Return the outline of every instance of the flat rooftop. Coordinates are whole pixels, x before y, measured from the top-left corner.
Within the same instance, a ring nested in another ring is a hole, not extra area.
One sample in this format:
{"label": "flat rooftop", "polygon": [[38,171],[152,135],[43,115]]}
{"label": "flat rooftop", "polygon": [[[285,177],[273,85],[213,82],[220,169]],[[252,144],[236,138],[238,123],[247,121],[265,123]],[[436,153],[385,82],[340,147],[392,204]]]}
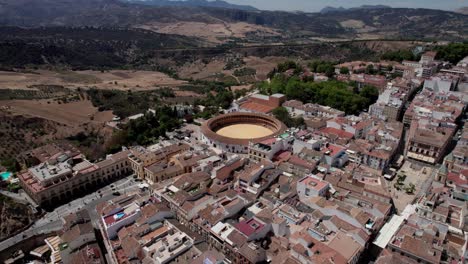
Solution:
{"label": "flat rooftop", "polygon": [[47,180],[51,179],[65,175],[71,174],[72,172],[72,166],[65,162],[61,162],[63,163],[59,163],[52,165],[51,165],[47,163],[43,163],[37,166],[30,168],[29,171],[33,176],[41,182]]}
{"label": "flat rooftop", "polygon": [[300,182],[304,184],[308,187],[316,190],[320,190],[324,188],[328,185],[328,183],[315,178],[310,176],[307,176],[300,180]]}

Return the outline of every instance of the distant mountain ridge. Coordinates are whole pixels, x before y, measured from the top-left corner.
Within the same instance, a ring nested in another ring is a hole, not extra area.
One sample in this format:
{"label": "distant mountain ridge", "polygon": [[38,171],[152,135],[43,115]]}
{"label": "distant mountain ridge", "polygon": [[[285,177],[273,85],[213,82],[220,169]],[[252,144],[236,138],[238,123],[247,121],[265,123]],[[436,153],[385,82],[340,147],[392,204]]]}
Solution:
{"label": "distant mountain ridge", "polygon": [[328,6],[324,8],[319,12],[323,14],[324,14],[332,12],[343,12],[352,10],[369,9],[382,9],[391,8],[390,6],[382,5],[361,5],[363,6],[349,8],[339,7],[334,7]]}
{"label": "distant mountain ridge", "polygon": [[119,0],[125,3],[131,3],[147,5],[154,6],[171,6],[194,7],[209,7],[222,8],[242,10],[251,11],[258,11],[258,9],[252,6],[248,5],[238,5],[229,3],[225,1],[219,0],[212,1],[204,0],[181,0],[177,1],[165,0]]}
{"label": "distant mountain ridge", "polygon": [[[0,0],[0,26],[37,27],[64,26],[68,27],[141,28],[161,33],[172,33],[170,27],[174,25],[178,26],[179,35],[203,38],[211,27],[217,38],[238,41],[242,39],[259,43],[294,42],[308,41],[312,38],[367,39],[406,39],[429,40],[454,40],[459,41],[468,39],[468,20],[466,15],[443,10],[404,8],[390,8],[386,6],[365,6],[350,9],[340,12],[316,13],[273,11],[253,11],[228,8],[219,8],[195,6],[153,6],[115,0]],[[232,37],[235,29],[239,31],[246,30],[244,36]],[[263,34],[269,30],[280,33],[272,36]],[[200,29],[194,30],[194,25],[204,25],[206,29]],[[170,30],[160,30],[161,25]],[[206,0],[189,0],[204,2]],[[166,0],[150,0],[154,1],[168,1]],[[218,29],[224,28],[225,32]]]}
{"label": "distant mountain ridge", "polygon": [[456,10],[455,11],[455,12],[460,13],[466,15],[468,15],[468,7],[463,7],[461,8],[460,8]]}

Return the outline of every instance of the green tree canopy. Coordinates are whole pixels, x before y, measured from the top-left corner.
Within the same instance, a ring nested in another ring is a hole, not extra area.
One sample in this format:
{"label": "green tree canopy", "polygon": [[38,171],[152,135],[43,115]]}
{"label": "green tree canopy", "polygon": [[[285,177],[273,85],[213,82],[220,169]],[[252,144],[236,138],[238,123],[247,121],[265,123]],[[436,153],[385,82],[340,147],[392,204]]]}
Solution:
{"label": "green tree canopy", "polygon": [[349,68],[345,67],[341,67],[340,70],[340,74],[349,74],[350,70],[349,72]]}
{"label": "green tree canopy", "polygon": [[375,102],[378,96],[378,91],[375,87],[369,86],[364,87],[360,93],[358,89],[353,90],[352,86],[346,83],[335,80],[316,83],[314,82],[305,82],[294,76],[288,79],[281,75],[277,75],[269,82],[263,82],[258,87],[263,94],[284,93],[289,100],[293,99],[301,101],[305,103],[315,103],[332,107],[344,111],[348,114],[357,114],[364,109],[368,109],[369,105]]}
{"label": "green tree canopy", "polygon": [[454,64],[457,63],[465,57],[468,56],[468,42],[463,42],[465,43],[452,43],[448,45],[444,46],[440,46],[436,47],[437,54],[437,58],[439,59],[448,61]]}

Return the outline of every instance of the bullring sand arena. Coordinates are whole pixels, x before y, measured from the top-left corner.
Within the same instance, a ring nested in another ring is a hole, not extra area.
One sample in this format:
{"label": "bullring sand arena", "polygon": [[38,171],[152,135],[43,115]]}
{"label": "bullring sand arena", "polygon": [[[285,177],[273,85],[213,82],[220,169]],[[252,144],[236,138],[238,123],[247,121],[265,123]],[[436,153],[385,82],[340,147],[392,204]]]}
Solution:
{"label": "bullring sand arena", "polygon": [[235,125],[230,125],[222,128],[215,132],[222,136],[231,138],[248,139],[265,137],[274,134],[272,130],[266,127],[260,125],[250,124],[233,124]]}
{"label": "bullring sand arena", "polygon": [[224,114],[214,117],[202,124],[201,129],[202,138],[203,142],[221,150],[234,153],[247,153],[248,151],[249,144],[253,143],[257,143],[269,138],[278,136],[287,129],[285,125],[275,117],[257,113],[237,112]]}

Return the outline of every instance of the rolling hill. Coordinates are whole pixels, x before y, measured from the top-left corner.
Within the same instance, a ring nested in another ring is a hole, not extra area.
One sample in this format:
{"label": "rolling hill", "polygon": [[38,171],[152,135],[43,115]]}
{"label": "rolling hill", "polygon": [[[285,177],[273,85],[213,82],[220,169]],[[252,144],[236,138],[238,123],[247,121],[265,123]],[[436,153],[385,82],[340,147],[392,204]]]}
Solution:
{"label": "rolling hill", "polygon": [[[438,40],[463,40],[468,38],[468,15],[447,11],[424,9],[394,8],[357,8],[323,14],[319,13],[297,13],[273,11],[256,11],[198,6],[154,6],[120,2],[116,0],[0,0],[0,25],[28,27],[46,26],[101,27],[143,28],[162,33],[173,33],[197,38],[199,33],[208,43],[217,44],[228,41],[264,43],[293,42],[309,41],[313,38],[346,39],[415,39]],[[205,36],[211,32],[216,35]],[[197,27],[198,31],[193,29],[193,25]]]}

